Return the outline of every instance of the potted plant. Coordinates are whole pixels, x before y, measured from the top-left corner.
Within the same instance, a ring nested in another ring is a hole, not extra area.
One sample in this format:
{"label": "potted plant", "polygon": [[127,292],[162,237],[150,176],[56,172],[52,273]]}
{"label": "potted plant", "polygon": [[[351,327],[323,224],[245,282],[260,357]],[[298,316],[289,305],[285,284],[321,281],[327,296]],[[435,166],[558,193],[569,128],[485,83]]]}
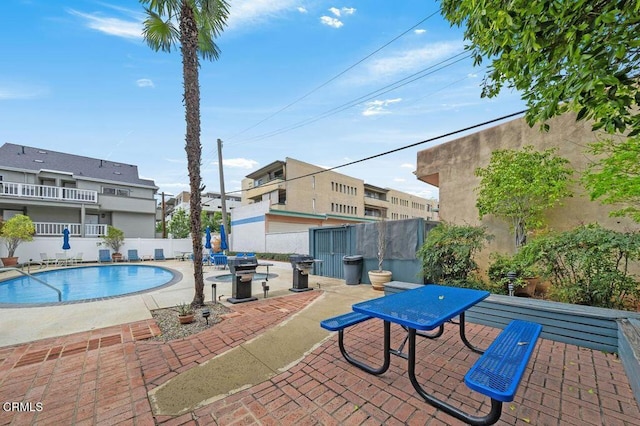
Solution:
{"label": "potted plant", "polygon": [[377,251],[378,269],[368,271],[368,276],[374,290],[380,291],[384,290],[384,284],[391,281],[392,277],[392,271],[383,270],[383,263],[385,255],[386,245],[386,238],[387,224],[384,218],[376,223],[377,239]]}
{"label": "potted plant", "polygon": [[534,296],[537,285],[539,281],[538,274],[533,265],[529,265],[519,254],[512,256],[495,253],[491,254],[492,262],[487,270],[490,281],[498,288],[508,293],[508,286],[510,282],[509,273],[515,273],[515,278],[513,282],[514,295],[519,296],[530,297]]}
{"label": "potted plant", "polygon": [[7,248],[8,256],[1,259],[4,266],[15,266],[18,262],[18,257],[15,257],[15,252],[18,246],[24,241],[32,241],[35,233],[35,227],[31,219],[27,216],[20,214],[14,216],[5,222],[0,222],[0,237],[4,242]]}
{"label": "potted plant", "polygon": [[122,254],[120,253],[120,249],[124,244],[124,232],[121,230],[110,225],[109,225],[107,229],[107,234],[103,236],[104,244],[113,250],[112,256],[113,262],[117,261],[122,260]]}
{"label": "potted plant", "polygon": [[194,312],[192,306],[184,302],[177,306],[178,318],[181,324],[188,324],[194,321]]}

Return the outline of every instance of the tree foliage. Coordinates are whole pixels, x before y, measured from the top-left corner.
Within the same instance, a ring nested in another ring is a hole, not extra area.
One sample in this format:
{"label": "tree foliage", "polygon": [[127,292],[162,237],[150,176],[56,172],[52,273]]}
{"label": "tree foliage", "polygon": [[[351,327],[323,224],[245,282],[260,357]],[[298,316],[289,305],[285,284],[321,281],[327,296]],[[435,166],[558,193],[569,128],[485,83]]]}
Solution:
{"label": "tree foliage", "polygon": [[603,128],[609,133],[623,132],[628,129],[640,133],[640,117],[634,107],[640,103],[640,88],[637,80],[640,75],[640,3],[636,0],[580,0],[564,1],[542,0],[442,0],[442,8],[445,18],[455,25],[466,25],[465,38],[472,43],[469,47],[478,65],[487,57],[491,62],[483,87],[483,96],[495,96],[505,84],[522,91],[529,108],[527,115],[530,123],[543,122],[549,118],[570,110],[578,111],[580,118],[591,118],[595,120],[595,128]]}
{"label": "tree foliage", "polygon": [[217,211],[211,213],[205,212],[207,211],[202,211],[201,218],[201,225],[203,233],[207,226],[209,227],[211,232],[220,233],[220,226],[222,222],[222,213]]}
{"label": "tree foliage", "polygon": [[143,35],[151,49],[169,52],[179,44],[182,58],[185,113],[186,124],[185,147],[187,158],[190,186],[190,222],[194,259],[194,270],[195,294],[191,305],[200,306],[204,303],[204,285],[202,261],[201,200],[202,182],[200,170],[202,148],[200,141],[201,128],[200,113],[199,56],[206,60],[216,60],[219,55],[219,50],[213,40],[221,34],[228,17],[228,3],[224,0],[139,0],[145,7],[147,18],[144,22]]}
{"label": "tree foliage", "polygon": [[[592,119],[594,131],[600,129],[611,135],[620,135],[635,138],[617,146],[613,142],[593,148],[605,155],[589,171],[588,183],[592,198],[602,198],[605,203],[631,203],[632,209],[624,206],[616,213],[628,214],[638,221],[637,199],[640,195],[640,185],[636,179],[631,186],[628,171],[614,166],[620,156],[630,157],[637,164],[640,160],[637,149],[640,132],[640,83],[640,0],[577,0],[565,1],[543,0],[442,0],[443,16],[453,24],[465,27],[465,39],[471,43],[466,48],[471,51],[477,66],[487,59],[491,62],[484,80],[482,96],[496,96],[504,86],[520,90],[529,108],[526,118],[530,124],[543,123],[543,128],[548,129],[547,119],[569,111],[577,112],[577,119]],[[626,181],[622,189],[608,183]]]}
{"label": "tree foliage", "polygon": [[583,181],[590,192],[591,200],[601,198],[603,203],[621,206],[612,212],[612,216],[627,216],[640,223],[640,137],[633,137],[617,143],[610,139],[592,144],[591,153],[604,156],[601,160],[590,165],[589,172],[584,175]]}
{"label": "tree foliage", "polygon": [[22,241],[32,241],[35,233],[35,226],[32,221],[27,215],[17,214],[5,222],[0,221],[0,236],[4,241],[8,251],[8,257],[14,257],[15,251]]}
{"label": "tree foliage", "polygon": [[180,239],[189,237],[191,226],[189,217],[184,209],[178,208],[174,213],[171,218],[167,226],[168,231],[172,236],[173,238]]}
{"label": "tree foliage", "polygon": [[540,228],[544,223],[544,211],[560,203],[561,199],[571,195],[568,185],[572,171],[566,159],[555,155],[557,150],[553,148],[541,152],[536,150],[531,146],[527,146],[520,150],[498,150],[493,152],[488,167],[475,169],[475,174],[481,178],[480,184],[476,189],[478,196],[476,203],[481,220],[485,215],[491,214],[508,222],[515,237],[515,245],[516,249],[525,244],[527,231]]}

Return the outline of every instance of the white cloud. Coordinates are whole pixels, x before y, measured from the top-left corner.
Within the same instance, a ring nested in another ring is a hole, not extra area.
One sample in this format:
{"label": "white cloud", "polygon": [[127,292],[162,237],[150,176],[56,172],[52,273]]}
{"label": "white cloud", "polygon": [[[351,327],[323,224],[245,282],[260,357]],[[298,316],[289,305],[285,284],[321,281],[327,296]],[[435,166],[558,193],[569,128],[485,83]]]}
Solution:
{"label": "white cloud", "polygon": [[402,178],[394,178],[393,181],[396,182],[406,182],[406,179]]}
{"label": "white cloud", "polygon": [[223,165],[231,168],[252,169],[259,165],[257,161],[249,159],[243,158],[234,158],[232,159],[223,159]]}
{"label": "white cloud", "polygon": [[457,41],[453,42],[442,42],[430,44],[418,48],[400,51],[373,61],[367,67],[366,75],[360,77],[361,82],[370,82],[388,78],[401,74],[403,75],[423,69],[433,63],[452,56],[462,51],[463,47],[462,41]]}
{"label": "white cloud", "polygon": [[[325,25],[330,26],[334,28],[340,28],[345,24],[340,20],[333,17],[324,15],[320,19],[321,23]],[[357,9],[354,8],[348,8],[344,7],[340,9],[335,7],[332,7],[327,10],[336,17],[340,17],[344,15],[353,15]]]}
{"label": "white cloud", "polygon": [[280,18],[295,11],[302,13],[306,13],[306,9],[299,6],[300,0],[235,0],[230,2],[229,17],[227,23],[229,29],[233,29],[251,27],[262,24],[271,20]]}
{"label": "white cloud", "polygon": [[69,13],[80,18],[84,21],[84,25],[89,28],[106,34],[129,39],[142,39],[142,14],[135,14],[140,16],[140,18],[134,21],[102,16],[103,15],[97,13],[91,14],[69,9]]}
{"label": "white cloud", "polygon": [[151,87],[151,88],[155,87],[153,82],[151,79],[141,78],[143,79],[138,79],[136,82],[137,86],[142,88]]}
{"label": "white cloud", "polygon": [[402,168],[415,169],[415,164],[406,163],[402,163],[400,167]]}
{"label": "white cloud", "polygon": [[363,116],[371,116],[385,114],[389,114],[390,112],[386,107],[399,102],[403,99],[399,98],[383,100],[377,100],[365,103],[365,109],[362,113]]}
{"label": "white cloud", "polygon": [[417,34],[422,34],[426,33],[426,30],[424,29],[418,29],[414,30],[414,33]]}
{"label": "white cloud", "polygon": [[476,78],[477,76],[477,74],[475,73],[470,73],[466,76],[469,78]]}
{"label": "white cloud", "polygon": [[47,96],[49,93],[49,89],[44,87],[32,86],[12,83],[6,86],[0,86],[0,100],[21,99],[21,100],[41,98]]}
{"label": "white cloud", "polygon": [[320,19],[321,23],[328,26],[335,28],[339,28],[343,26],[345,24],[339,20],[338,19],[327,16],[322,16]]}

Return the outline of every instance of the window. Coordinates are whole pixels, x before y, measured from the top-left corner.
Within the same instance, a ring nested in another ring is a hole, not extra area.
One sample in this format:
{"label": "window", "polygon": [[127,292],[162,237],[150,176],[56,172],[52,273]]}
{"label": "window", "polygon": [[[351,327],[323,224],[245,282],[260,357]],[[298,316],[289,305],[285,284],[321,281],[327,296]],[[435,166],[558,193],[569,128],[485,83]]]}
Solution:
{"label": "window", "polygon": [[130,190],[126,189],[110,187],[103,187],[103,191],[102,189],[103,194],[108,195],[112,195],[124,197],[129,197],[130,195]]}

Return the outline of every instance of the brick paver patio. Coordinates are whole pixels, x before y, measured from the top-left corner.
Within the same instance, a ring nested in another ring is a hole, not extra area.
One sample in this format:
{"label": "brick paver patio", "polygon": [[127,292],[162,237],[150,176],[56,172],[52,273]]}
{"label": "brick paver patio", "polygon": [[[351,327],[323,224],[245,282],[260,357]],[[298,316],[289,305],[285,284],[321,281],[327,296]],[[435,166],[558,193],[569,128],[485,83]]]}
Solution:
{"label": "brick paver patio", "polygon": [[[388,372],[378,377],[367,374],[346,363],[338,350],[336,335],[326,341],[296,365],[265,382],[218,400],[179,417],[154,416],[146,393],[178,374],[254,337],[281,322],[313,301],[321,292],[313,291],[233,306],[234,313],[208,330],[189,338],[166,343],[144,340],[159,332],[154,320],[150,320],[8,347],[0,348],[0,401],[5,402],[32,402],[31,412],[0,411],[0,424],[77,425],[151,425],[155,424],[232,425],[241,424],[322,425],[460,425],[458,421],[426,404],[415,393],[406,374],[406,361],[394,356]],[[616,356],[540,339],[514,402],[504,404],[499,425],[640,425],[640,413],[621,363]],[[474,412],[480,407],[486,413],[488,405],[486,398],[472,392],[462,383],[462,378],[477,357],[460,342],[455,327],[448,327],[444,335],[435,341],[420,339],[418,376],[425,388],[463,409]],[[369,321],[347,331],[347,343],[353,354],[374,360],[380,357],[381,341],[370,336],[381,336],[381,322]],[[471,324],[468,333],[474,343],[485,347],[499,330]],[[394,328],[394,344],[398,344],[402,334]],[[42,402],[42,410],[38,411],[37,402]]]}

